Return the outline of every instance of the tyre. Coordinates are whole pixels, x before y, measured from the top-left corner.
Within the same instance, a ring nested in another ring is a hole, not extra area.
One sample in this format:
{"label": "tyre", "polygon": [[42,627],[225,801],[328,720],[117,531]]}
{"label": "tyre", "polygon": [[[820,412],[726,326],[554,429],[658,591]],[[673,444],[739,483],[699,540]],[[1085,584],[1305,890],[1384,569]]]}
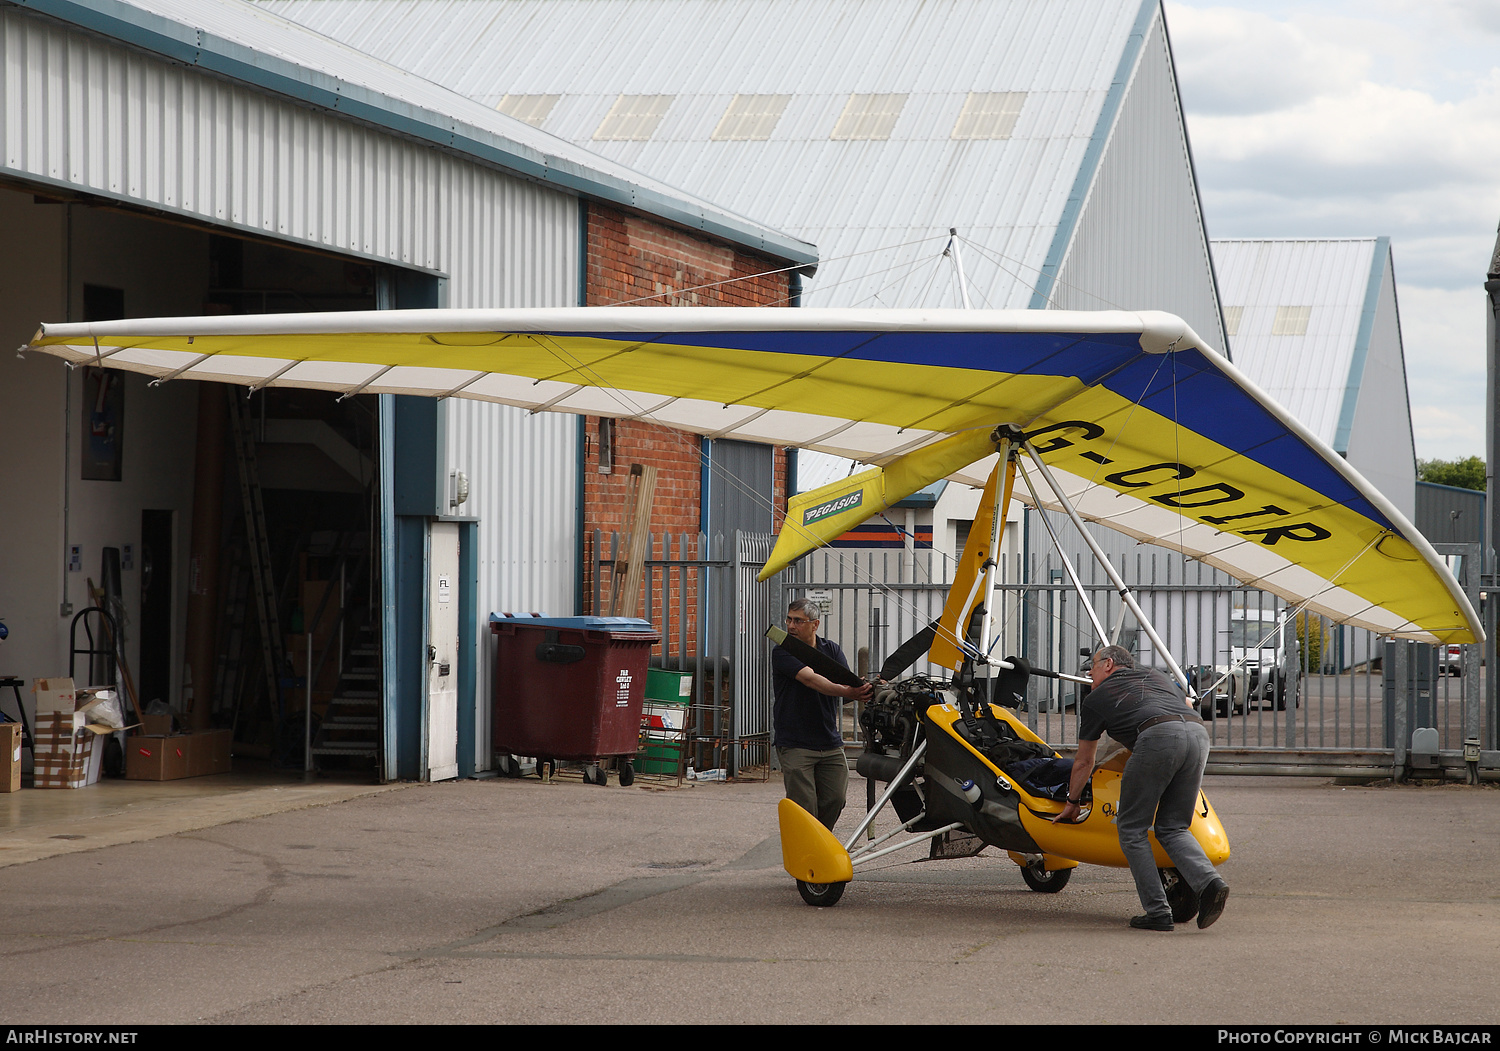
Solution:
{"label": "tyre", "polygon": [[587,784],[599,785],[602,786],[607,785],[607,773],[603,768],[595,764],[591,764],[583,767],[583,781]]}
{"label": "tyre", "polygon": [[620,766],[617,772],[620,786],[627,787],[634,783],[635,775],[633,766],[629,761],[625,761]]}
{"label": "tyre", "polygon": [[1020,867],[1023,880],[1031,890],[1041,893],[1056,893],[1062,890],[1070,880],[1073,869],[1046,870],[1041,862],[1036,862]]}
{"label": "tyre", "polygon": [[1174,923],[1187,923],[1195,917],[1198,911],[1198,901],[1197,896],[1175,868],[1159,869],[1159,874],[1170,906]]}
{"label": "tyre", "polygon": [[544,782],[551,781],[557,772],[556,760],[548,758],[542,758],[538,757],[536,761],[535,768],[537,774]]}
{"label": "tyre", "polygon": [[501,776],[508,778],[518,778],[522,776],[519,760],[513,754],[506,753],[496,756],[496,767]]}
{"label": "tyre", "polygon": [[811,906],[820,907],[831,907],[839,901],[847,884],[842,882],[830,883],[811,883],[799,880],[797,884],[799,892],[806,903]]}

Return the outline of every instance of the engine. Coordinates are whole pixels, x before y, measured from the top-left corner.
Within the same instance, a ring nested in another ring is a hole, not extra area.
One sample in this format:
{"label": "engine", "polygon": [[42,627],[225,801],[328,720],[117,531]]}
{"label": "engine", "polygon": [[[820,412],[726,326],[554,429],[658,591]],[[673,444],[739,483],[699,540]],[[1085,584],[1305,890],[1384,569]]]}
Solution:
{"label": "engine", "polygon": [[942,693],[948,686],[947,681],[916,676],[878,687],[873,697],[864,705],[860,718],[867,753],[906,757],[914,747],[920,712],[942,701]]}

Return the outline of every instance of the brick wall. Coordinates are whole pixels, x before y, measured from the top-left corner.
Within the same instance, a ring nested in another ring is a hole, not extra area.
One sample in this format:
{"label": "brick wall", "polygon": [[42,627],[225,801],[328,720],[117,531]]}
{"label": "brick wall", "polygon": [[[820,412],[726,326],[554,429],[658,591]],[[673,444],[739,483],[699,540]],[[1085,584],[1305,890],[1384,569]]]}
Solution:
{"label": "brick wall", "polygon": [[[591,202],[587,212],[586,305],[677,305],[752,306],[785,305],[790,295],[790,275],[786,272],[751,277],[786,266],[785,262],[743,250],[627,211]],[[621,420],[615,423],[613,473],[599,474],[599,418],[587,417],[584,492],[585,565],[584,612],[594,612],[593,539],[595,529],[605,536],[622,528],[630,464],[653,464],[659,471],[651,522],[653,533],[679,534],[696,535],[700,526],[702,470],[700,436],[637,421]],[[785,507],[786,450],[775,449],[774,522],[778,527]],[[679,596],[675,585],[669,595],[653,595],[653,609],[665,598],[676,612]],[[601,584],[601,606],[608,607],[608,581]],[[686,598],[690,615],[696,607],[696,594]]]}

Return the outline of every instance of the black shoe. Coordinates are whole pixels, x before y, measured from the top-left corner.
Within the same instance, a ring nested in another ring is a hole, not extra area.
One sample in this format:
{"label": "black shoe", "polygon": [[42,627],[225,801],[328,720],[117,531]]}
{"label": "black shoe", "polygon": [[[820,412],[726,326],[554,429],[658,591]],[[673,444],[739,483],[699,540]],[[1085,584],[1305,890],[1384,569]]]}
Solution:
{"label": "black shoe", "polygon": [[1154,917],[1146,915],[1132,917],[1129,922],[1129,926],[1134,929],[1168,932],[1174,931],[1174,925],[1171,917]]}
{"label": "black shoe", "polygon": [[1203,890],[1199,897],[1199,908],[1197,922],[1199,929],[1207,928],[1219,918],[1223,911],[1229,892],[1227,884],[1222,879],[1216,879]]}

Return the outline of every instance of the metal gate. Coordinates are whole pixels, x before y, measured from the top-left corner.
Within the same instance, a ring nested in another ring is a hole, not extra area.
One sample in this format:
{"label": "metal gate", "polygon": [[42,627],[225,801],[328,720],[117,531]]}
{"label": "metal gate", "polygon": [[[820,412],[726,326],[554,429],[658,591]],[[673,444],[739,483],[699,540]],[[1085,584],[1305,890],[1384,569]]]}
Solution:
{"label": "metal gate", "polygon": [[[693,673],[689,755],[699,770],[723,768],[730,777],[768,769],[772,702],[770,646],[763,634],[767,625],[780,622],[778,586],[755,581],[774,544],[774,534],[737,531],[733,535],[714,534],[651,535],[648,540],[641,614],[661,632],[662,640],[652,659],[657,666]],[[594,531],[592,538],[592,608],[605,609],[620,547],[620,536]]]}
{"label": "metal gate", "polygon": [[[1168,647],[1205,697],[1202,709],[1214,744],[1212,768],[1220,772],[1388,775],[1405,767],[1412,729],[1435,726],[1447,765],[1458,765],[1464,742],[1478,740],[1488,753],[1496,748],[1495,704],[1482,687],[1481,646],[1439,647],[1388,641],[1366,630],[1337,625],[1321,616],[1299,612],[1274,595],[1238,584],[1224,573],[1168,552],[1146,549],[1116,565]],[[786,574],[782,598],[813,597],[825,611],[822,632],[841,645],[861,673],[878,671],[882,658],[941,613],[953,561],[936,550],[825,549],[812,553]],[[1058,555],[1004,555],[996,589],[995,656],[1024,655],[1035,665],[1078,673],[1096,636]],[[1073,564],[1100,619],[1144,665],[1166,667],[1097,563],[1080,556]],[[1076,744],[1078,685],[1033,677],[1022,713],[1034,731],[1056,747]],[[1439,551],[1457,557],[1454,570],[1477,606],[1478,551]],[[853,703],[845,705],[843,728],[847,742],[861,739]],[[943,671],[922,663],[911,670],[941,675]],[[1482,765],[1499,765],[1491,753]]]}

